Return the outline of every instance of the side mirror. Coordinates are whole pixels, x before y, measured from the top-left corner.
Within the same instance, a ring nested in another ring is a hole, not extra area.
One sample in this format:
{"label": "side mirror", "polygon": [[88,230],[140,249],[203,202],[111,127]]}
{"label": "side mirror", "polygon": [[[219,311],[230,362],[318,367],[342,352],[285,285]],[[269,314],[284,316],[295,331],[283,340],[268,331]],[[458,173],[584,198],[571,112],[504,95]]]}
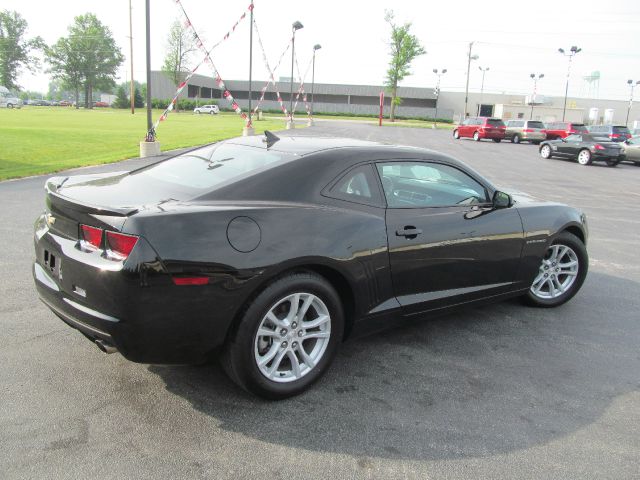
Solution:
{"label": "side mirror", "polygon": [[494,191],[492,202],[495,209],[508,208],[512,206],[513,202],[511,196],[506,193],[499,191]]}

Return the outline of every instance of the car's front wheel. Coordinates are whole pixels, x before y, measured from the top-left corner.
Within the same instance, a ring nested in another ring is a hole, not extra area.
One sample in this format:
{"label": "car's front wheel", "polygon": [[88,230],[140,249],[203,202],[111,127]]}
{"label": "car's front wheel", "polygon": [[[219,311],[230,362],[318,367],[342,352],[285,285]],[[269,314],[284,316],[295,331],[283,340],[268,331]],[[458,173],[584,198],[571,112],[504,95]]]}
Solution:
{"label": "car's front wheel", "polygon": [[476,131],[473,135],[473,139],[476,141],[480,141],[480,137],[479,132]]}
{"label": "car's front wheel", "polygon": [[576,236],[568,232],[561,232],[547,250],[542,260],[537,274],[524,298],[529,305],[540,307],[553,307],[563,304],[574,296],[580,289],[586,277],[588,269],[588,255],[584,243]]}
{"label": "car's front wheel", "polygon": [[496,143],[500,143],[501,141],[501,139],[497,138],[499,139],[494,138],[493,141]]}
{"label": "car's front wheel", "polygon": [[543,145],[540,149],[540,153],[541,157],[547,159],[551,158],[551,147],[548,145]]}
{"label": "car's front wheel", "polygon": [[517,144],[520,143],[520,139],[519,134],[518,136],[517,134],[513,136],[512,141],[512,142]]}
{"label": "car's front wheel", "polygon": [[460,135],[458,129],[455,129],[453,132],[453,138],[456,139],[456,140],[460,138]]}
{"label": "car's front wheel", "polygon": [[607,166],[611,167],[615,167],[619,164],[620,160],[619,159],[607,158],[606,161]]}
{"label": "car's front wheel", "polygon": [[257,395],[271,399],[283,399],[303,392],[325,372],[332,361],[343,335],[344,325],[343,309],[338,295],[333,287],[323,278],[315,274],[306,272],[292,274],[273,282],[254,299],[244,313],[235,333],[226,346],[222,362],[230,377],[243,388]]}

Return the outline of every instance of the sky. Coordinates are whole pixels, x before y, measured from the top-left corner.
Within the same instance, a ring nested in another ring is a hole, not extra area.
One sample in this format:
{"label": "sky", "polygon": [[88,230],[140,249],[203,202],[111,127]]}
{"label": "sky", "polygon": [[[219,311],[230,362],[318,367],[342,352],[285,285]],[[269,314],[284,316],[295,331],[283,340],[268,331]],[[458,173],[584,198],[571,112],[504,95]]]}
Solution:
{"label": "sky", "polygon": [[[630,92],[627,80],[640,81],[640,0],[618,0],[613,3],[590,0],[575,2],[541,0],[524,2],[462,0],[442,2],[401,0],[388,1],[286,0],[254,0],[254,15],[270,63],[274,66],[290,39],[292,23],[298,19],[305,27],[296,33],[296,56],[303,74],[309,64],[315,43],[323,47],[317,52],[315,82],[382,85],[389,60],[388,47],[390,28],[384,19],[385,9],[393,8],[397,23],[412,22],[411,30],[428,52],[413,62],[410,74],[400,84],[405,86],[434,87],[437,79],[432,69],[448,69],[441,82],[442,91],[465,91],[468,45],[474,41],[472,54],[480,57],[471,63],[469,91],[480,91],[482,79],[480,68],[489,68],[485,75],[484,92],[530,94],[533,88],[530,73],[545,74],[538,84],[539,95],[564,95],[568,59],[558,52],[558,48],[568,50],[574,45],[583,49],[572,61],[569,95],[628,101]],[[18,11],[29,23],[28,35],[40,35],[49,45],[65,35],[75,15],[92,12],[111,30],[126,59],[119,71],[119,82],[129,78],[129,0],[56,0],[4,0],[1,8]],[[247,8],[250,0],[225,1],[180,0],[195,28],[209,46],[220,40]],[[224,80],[248,79],[249,25],[248,16],[231,36],[212,52],[212,58]],[[163,62],[168,28],[174,20],[184,18],[175,0],[151,0],[151,67],[159,70]],[[132,0],[134,53],[134,79],[145,82],[145,0]],[[43,70],[34,74],[26,72],[19,77],[21,88],[47,92],[48,76]],[[253,79],[266,81],[268,77],[259,45],[254,35],[253,56]],[[285,57],[276,76],[290,76],[290,57]],[[600,74],[599,85],[583,80],[597,70]],[[211,74],[211,68],[203,64],[198,73]],[[200,54],[193,56],[193,67],[202,60]]]}

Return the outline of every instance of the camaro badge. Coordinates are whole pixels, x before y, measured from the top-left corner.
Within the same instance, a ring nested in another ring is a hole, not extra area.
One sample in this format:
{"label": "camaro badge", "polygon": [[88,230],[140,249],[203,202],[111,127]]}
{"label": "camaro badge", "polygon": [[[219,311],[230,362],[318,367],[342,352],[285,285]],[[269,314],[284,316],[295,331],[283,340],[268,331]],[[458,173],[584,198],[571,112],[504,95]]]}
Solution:
{"label": "camaro badge", "polygon": [[51,226],[55,224],[56,218],[50,214],[47,214],[46,217],[46,222],[48,226]]}

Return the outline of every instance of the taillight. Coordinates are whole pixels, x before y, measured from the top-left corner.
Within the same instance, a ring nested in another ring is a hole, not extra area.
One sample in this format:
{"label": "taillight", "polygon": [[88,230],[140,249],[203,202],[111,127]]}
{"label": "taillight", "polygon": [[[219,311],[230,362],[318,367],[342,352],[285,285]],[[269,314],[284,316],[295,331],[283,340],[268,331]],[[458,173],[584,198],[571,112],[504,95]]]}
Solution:
{"label": "taillight", "polygon": [[81,241],[81,245],[84,249],[91,250],[96,250],[101,247],[102,235],[102,229],[86,225],[80,225]]}
{"label": "taillight", "polygon": [[182,286],[191,285],[205,285],[209,283],[209,277],[173,277],[172,279],[174,284]]}
{"label": "taillight", "polygon": [[620,134],[614,133],[610,135],[610,138],[619,138],[620,136]]}
{"label": "taillight", "polygon": [[133,235],[129,235],[111,231],[106,231],[106,257],[115,260],[125,260],[129,255],[137,243],[139,237]]}
{"label": "taillight", "polygon": [[535,131],[532,129],[530,129],[526,128],[528,129],[523,129],[523,132],[526,133],[531,133]]}
{"label": "taillight", "polygon": [[604,148],[603,146],[599,144],[595,144],[594,147],[595,150],[605,150],[605,146]]}

